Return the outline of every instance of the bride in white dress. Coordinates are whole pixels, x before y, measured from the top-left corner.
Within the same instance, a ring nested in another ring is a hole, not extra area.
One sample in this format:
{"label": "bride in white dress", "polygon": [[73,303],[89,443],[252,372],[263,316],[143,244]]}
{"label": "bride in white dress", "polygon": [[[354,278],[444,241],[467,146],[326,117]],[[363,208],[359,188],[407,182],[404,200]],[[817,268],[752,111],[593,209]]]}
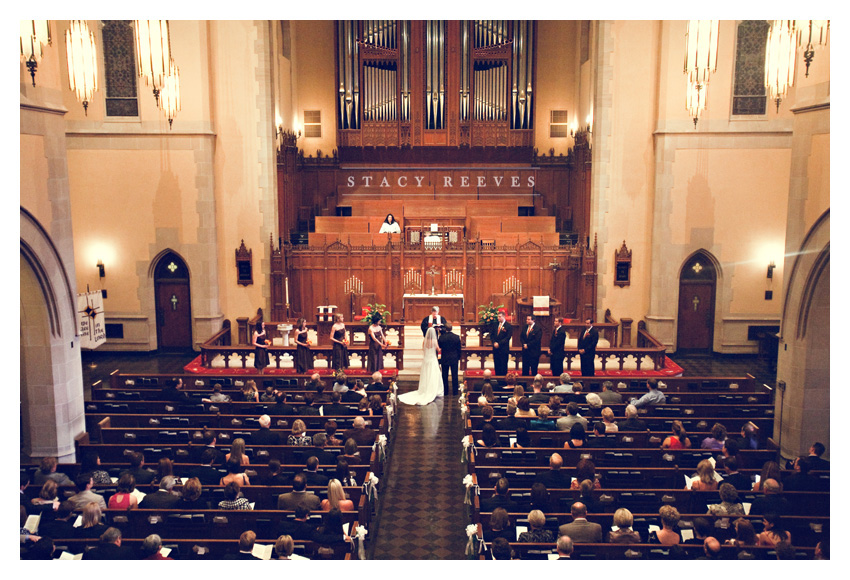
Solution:
{"label": "bride in white dress", "polygon": [[443,395],[442,375],[437,356],[438,341],[434,327],[428,329],[424,341],[423,347],[424,355],[420,375],[419,386],[417,390],[398,396],[401,402],[412,405],[426,405]]}

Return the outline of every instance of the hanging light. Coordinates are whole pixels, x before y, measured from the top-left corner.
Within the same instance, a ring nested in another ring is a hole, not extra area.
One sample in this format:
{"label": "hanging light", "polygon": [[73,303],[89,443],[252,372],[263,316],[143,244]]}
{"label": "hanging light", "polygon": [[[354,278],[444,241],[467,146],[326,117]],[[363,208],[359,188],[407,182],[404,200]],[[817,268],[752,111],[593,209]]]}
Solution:
{"label": "hanging light", "polygon": [[796,20],[795,25],[797,32],[797,47],[804,47],[804,59],[806,67],[806,78],[809,74],[809,68],[815,54],[814,47],[828,45],[830,22],[829,20]]}
{"label": "hanging light", "polygon": [[21,61],[26,63],[28,69],[31,75],[33,86],[35,86],[35,75],[38,63],[43,56],[43,49],[44,45],[50,45],[52,41],[49,26],[49,20],[20,20],[20,27]]}
{"label": "hanging light", "polygon": [[165,78],[164,84],[161,92],[160,107],[167,117],[169,124],[169,128],[171,128],[173,120],[177,112],[181,110],[181,102],[179,80],[179,69],[172,59],[169,64],[169,74]]}
{"label": "hanging light", "polygon": [[766,53],[765,76],[765,84],[770,98],[775,100],[778,113],[780,102],[786,94],[789,87],[793,86],[796,63],[796,49],[794,21],[786,20],[773,20],[768,33]]}
{"label": "hanging light", "polygon": [[688,82],[704,84],[709,82],[710,74],[716,70],[716,64],[718,45],[718,20],[689,20],[686,38],[686,46],[684,71],[688,76]]}
{"label": "hanging light", "polygon": [[160,92],[169,73],[169,66],[171,61],[169,28],[167,20],[135,20],[136,50],[139,76],[143,78],[146,85],[153,86],[153,91],[158,107]]}
{"label": "hanging light", "polygon": [[85,20],[71,20],[69,29],[65,32],[70,89],[75,92],[77,100],[81,102],[87,116],[87,107],[94,93],[98,88],[97,51],[94,37]]}
{"label": "hanging light", "polygon": [[706,85],[698,83],[689,82],[687,86],[686,101],[686,105],[689,115],[693,118],[694,126],[696,128],[699,116],[706,109]]}
{"label": "hanging light", "polygon": [[686,108],[693,119],[695,129],[700,115],[705,109],[707,87],[711,73],[716,71],[717,59],[719,20],[689,20],[686,36],[686,46],[683,72],[687,75]]}

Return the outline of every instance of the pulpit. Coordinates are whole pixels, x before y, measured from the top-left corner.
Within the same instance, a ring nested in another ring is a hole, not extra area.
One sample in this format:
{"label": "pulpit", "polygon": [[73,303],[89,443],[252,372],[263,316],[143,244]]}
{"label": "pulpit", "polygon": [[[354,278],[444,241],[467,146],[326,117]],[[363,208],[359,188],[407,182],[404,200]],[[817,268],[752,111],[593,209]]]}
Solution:
{"label": "pulpit", "polygon": [[[548,346],[553,327],[553,318],[561,316],[562,305],[560,301],[555,300],[550,297],[549,304],[548,315],[535,314],[536,324],[540,325],[542,332],[541,348],[545,352]],[[534,314],[534,307],[532,297],[525,297],[517,300],[517,320],[514,326],[516,344],[519,344],[519,333],[526,324],[526,317]]]}

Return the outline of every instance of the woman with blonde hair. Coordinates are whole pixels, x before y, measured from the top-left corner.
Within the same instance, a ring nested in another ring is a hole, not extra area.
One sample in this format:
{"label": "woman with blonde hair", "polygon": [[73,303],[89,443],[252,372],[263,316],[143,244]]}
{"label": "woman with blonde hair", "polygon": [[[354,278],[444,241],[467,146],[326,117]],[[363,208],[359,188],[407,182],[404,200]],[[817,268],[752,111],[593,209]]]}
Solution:
{"label": "woman with blonde hair", "polygon": [[601,412],[602,421],[605,426],[605,433],[613,433],[618,432],[618,426],[615,420],[615,415],[613,411],[610,407],[604,407]]}
{"label": "woman with blonde hair", "polygon": [[290,560],[294,550],[294,541],[290,535],[282,535],[275,541],[274,550],[278,560]]}
{"label": "woman with blonde hair", "polygon": [[532,510],[528,515],[529,531],[520,533],[517,541],[523,543],[550,543],[555,541],[555,537],[551,530],[545,529],[545,516],[543,512],[539,510]]}
{"label": "woman with blonde hair", "polygon": [[633,521],[633,515],[627,508],[620,508],[615,511],[613,518],[613,524],[619,529],[609,532],[608,537],[608,543],[640,543],[640,534],[632,529]]}
{"label": "woman with blonde hair", "polygon": [[257,387],[255,381],[251,380],[247,380],[244,384],[241,389],[241,394],[244,402],[259,402],[259,395]]}
{"label": "woman with blonde hair", "polygon": [[241,438],[236,438],[231,445],[230,453],[227,453],[225,457],[226,462],[231,460],[241,465],[249,465],[249,459],[245,452],[245,441]]}
{"label": "woman with blonde hair", "polygon": [[58,502],[58,484],[53,480],[48,479],[43,485],[39,493],[38,497],[32,498],[31,503],[35,506],[42,506],[51,505],[55,502]]}
{"label": "woman with blonde hair", "polygon": [[680,536],[674,529],[678,524],[680,517],[678,510],[674,507],[669,505],[663,505],[659,510],[659,514],[662,526],[662,529],[657,532],[652,532],[649,539],[651,543],[657,542],[663,545],[668,546],[678,545],[681,540]]}
{"label": "woman with blonde hair", "polygon": [[82,509],[82,523],[80,527],[76,528],[76,537],[81,538],[99,538],[107,528],[106,524],[102,523],[102,511],[96,502],[90,502]]}
{"label": "woman with blonde hair", "polygon": [[202,500],[203,489],[199,479],[195,477],[187,480],[182,489],[181,500],[175,507],[182,509],[207,509],[207,502]]}
{"label": "woman with blonde hair", "polygon": [[697,477],[692,480],[691,483],[690,489],[694,491],[715,491],[718,487],[718,483],[714,478],[715,471],[713,465],[707,458],[699,462],[697,468]]}
{"label": "woman with blonde hair", "polygon": [[293,446],[312,446],[312,437],[306,434],[306,426],[303,420],[297,419],[292,423],[291,433],[288,438],[287,444]]}
{"label": "woman with blonde hair", "polygon": [[354,505],[352,500],[346,499],[346,495],[343,489],[342,485],[338,479],[331,479],[328,484],[328,498],[321,501],[321,508],[324,512],[335,508],[341,511],[354,511]]}

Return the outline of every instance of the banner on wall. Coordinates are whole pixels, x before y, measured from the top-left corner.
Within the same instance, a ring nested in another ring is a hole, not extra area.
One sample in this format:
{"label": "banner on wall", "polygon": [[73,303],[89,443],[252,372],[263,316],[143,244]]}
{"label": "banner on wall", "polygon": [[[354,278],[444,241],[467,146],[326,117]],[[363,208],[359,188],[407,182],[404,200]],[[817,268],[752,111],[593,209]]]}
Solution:
{"label": "banner on wall", "polygon": [[78,312],[78,334],[80,337],[80,347],[92,349],[96,348],[106,341],[105,330],[105,319],[102,294],[100,290],[78,294],[77,302]]}

